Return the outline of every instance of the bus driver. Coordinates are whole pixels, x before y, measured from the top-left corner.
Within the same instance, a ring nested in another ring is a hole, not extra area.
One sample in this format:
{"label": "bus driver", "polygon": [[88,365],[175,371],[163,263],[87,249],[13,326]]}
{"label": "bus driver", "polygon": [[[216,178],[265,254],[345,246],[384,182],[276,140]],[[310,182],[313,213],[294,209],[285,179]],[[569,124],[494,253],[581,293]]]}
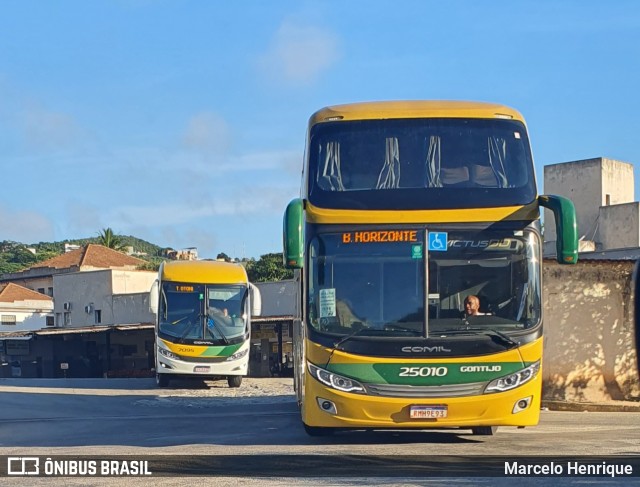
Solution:
{"label": "bus driver", "polygon": [[478,297],[474,295],[470,295],[465,298],[464,303],[465,317],[472,316],[477,316],[484,315],[486,314],[479,311],[480,305],[480,301]]}

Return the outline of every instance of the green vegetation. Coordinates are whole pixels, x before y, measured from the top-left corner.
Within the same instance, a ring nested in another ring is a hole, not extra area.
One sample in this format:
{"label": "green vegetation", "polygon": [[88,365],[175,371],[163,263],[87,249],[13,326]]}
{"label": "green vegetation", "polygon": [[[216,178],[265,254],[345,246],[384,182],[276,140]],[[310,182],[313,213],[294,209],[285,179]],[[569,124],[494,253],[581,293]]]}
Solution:
{"label": "green vegetation", "polygon": [[[29,245],[11,241],[0,241],[0,275],[21,271],[43,261],[64,253],[65,244],[82,246],[91,243],[103,245],[123,251],[129,247],[133,248],[134,256],[147,261],[138,268],[142,270],[157,271],[161,263],[165,260],[164,255],[166,249],[132,236],[115,235],[110,228],[105,228],[98,237],[54,242],[42,242]],[[270,253],[261,256],[258,260],[253,259],[244,260],[240,263],[245,266],[250,281],[255,282],[274,281],[293,278],[293,271],[284,267],[282,253]],[[228,261],[239,261],[230,257],[225,252],[220,252],[216,258]]]}
{"label": "green vegetation", "polygon": [[103,246],[114,250],[121,251],[125,251],[125,246],[123,240],[121,236],[115,234],[111,228],[104,228],[101,232],[98,237],[98,243]]}
{"label": "green vegetation", "polygon": [[283,253],[270,253],[268,254],[262,255],[258,261],[251,260],[246,263],[246,268],[249,279],[252,282],[277,281],[285,279],[289,279],[293,278],[293,270],[285,268],[283,262]]}
{"label": "green vegetation", "polygon": [[[0,241],[0,275],[8,273],[18,272],[50,258],[63,254],[65,244],[77,245],[82,246],[90,243],[101,244],[100,236],[92,238],[79,239],[54,242],[43,242],[31,244],[27,244],[11,241]],[[113,235],[120,245],[120,249],[124,250],[128,247],[133,247],[136,256],[149,262],[140,267],[146,270],[157,270],[164,259],[162,257],[164,249],[156,245],[132,236]],[[104,237],[104,232],[111,229],[104,229],[102,237]]]}

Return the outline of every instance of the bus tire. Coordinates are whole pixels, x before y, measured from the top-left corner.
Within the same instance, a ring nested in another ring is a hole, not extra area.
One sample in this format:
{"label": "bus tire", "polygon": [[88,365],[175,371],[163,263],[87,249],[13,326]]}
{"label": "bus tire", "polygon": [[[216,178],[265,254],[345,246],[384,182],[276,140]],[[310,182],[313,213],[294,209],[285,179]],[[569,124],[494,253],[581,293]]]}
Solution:
{"label": "bus tire", "polygon": [[169,384],[169,378],[167,374],[164,374],[156,373],[156,385],[159,387],[167,387]]}
{"label": "bus tire", "polygon": [[473,435],[484,436],[492,436],[497,432],[498,428],[497,426],[485,426],[481,427],[476,427],[472,428],[472,433]]}
{"label": "bus tire", "polygon": [[304,428],[307,435],[314,437],[329,436],[333,434],[335,430],[333,428],[321,427],[316,427],[308,426],[307,424],[303,423]]}
{"label": "bus tire", "polygon": [[230,388],[235,388],[240,387],[240,386],[242,382],[242,376],[228,376],[227,378],[228,384]]}

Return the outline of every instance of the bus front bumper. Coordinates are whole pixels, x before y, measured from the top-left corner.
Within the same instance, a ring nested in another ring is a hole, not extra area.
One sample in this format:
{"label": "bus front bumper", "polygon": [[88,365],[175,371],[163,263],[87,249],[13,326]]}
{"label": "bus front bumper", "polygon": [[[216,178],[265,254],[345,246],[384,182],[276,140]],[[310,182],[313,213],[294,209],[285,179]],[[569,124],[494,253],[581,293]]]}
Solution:
{"label": "bus front bumper", "polygon": [[157,359],[156,370],[158,373],[162,373],[189,376],[236,376],[234,375],[246,376],[248,371],[248,356],[237,360],[210,362],[189,362],[171,359],[163,356]]}
{"label": "bus front bumper", "polygon": [[[439,428],[468,428],[482,426],[527,426],[536,425],[539,420],[541,391],[541,374],[538,374],[534,379],[521,386],[506,392],[449,398],[407,398],[387,397],[348,393],[329,388],[307,375],[305,383],[305,396],[302,412],[302,420],[307,426],[361,429],[362,428],[420,429]],[[411,418],[411,410],[416,406],[445,406],[446,417],[423,419]]]}

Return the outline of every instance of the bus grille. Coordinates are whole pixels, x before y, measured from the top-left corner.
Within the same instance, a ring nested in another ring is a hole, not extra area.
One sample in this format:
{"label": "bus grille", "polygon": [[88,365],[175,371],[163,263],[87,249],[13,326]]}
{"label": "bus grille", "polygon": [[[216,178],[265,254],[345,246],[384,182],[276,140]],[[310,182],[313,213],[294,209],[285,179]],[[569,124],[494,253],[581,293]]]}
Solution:
{"label": "bus grille", "polygon": [[193,357],[180,355],[179,358],[181,361],[193,363],[218,363],[226,361],[227,357],[222,357],[218,356],[212,357],[207,357],[199,356]]}
{"label": "bus grille", "polygon": [[476,382],[478,383],[456,384],[437,386],[421,386],[401,385],[379,384],[364,384],[369,395],[377,396],[390,397],[425,398],[458,397],[478,395],[482,394],[487,383],[485,382]]}

